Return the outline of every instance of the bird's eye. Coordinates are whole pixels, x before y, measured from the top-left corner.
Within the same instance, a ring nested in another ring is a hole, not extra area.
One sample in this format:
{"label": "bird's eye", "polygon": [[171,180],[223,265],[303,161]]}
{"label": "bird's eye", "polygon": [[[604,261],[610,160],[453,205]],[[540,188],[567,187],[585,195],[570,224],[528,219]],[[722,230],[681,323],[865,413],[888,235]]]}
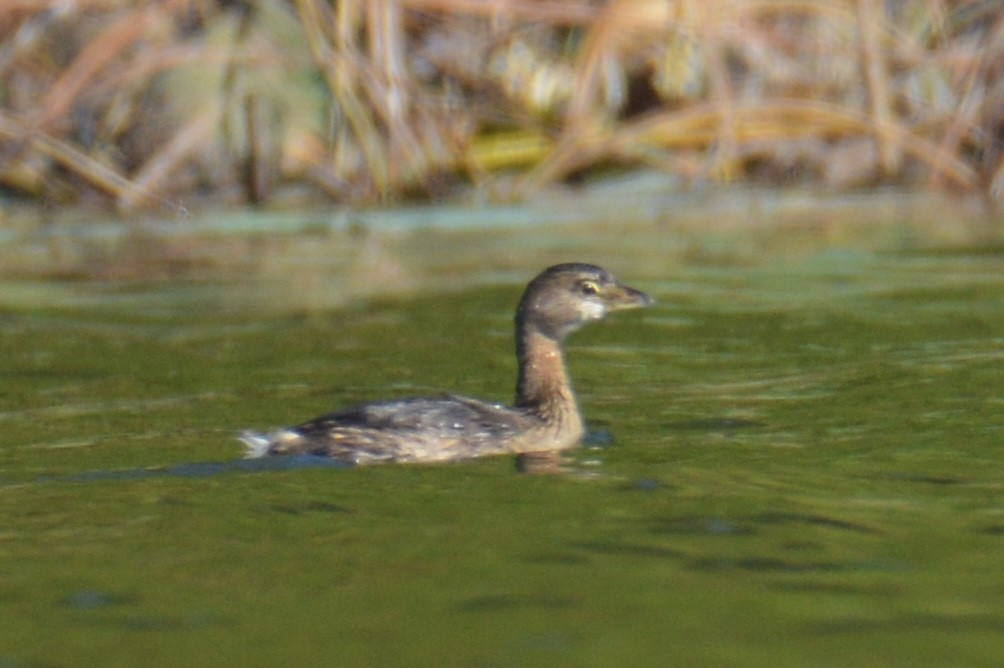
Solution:
{"label": "bird's eye", "polygon": [[598,294],[599,290],[597,284],[591,281],[583,281],[580,285],[580,289],[583,294],[589,296]]}

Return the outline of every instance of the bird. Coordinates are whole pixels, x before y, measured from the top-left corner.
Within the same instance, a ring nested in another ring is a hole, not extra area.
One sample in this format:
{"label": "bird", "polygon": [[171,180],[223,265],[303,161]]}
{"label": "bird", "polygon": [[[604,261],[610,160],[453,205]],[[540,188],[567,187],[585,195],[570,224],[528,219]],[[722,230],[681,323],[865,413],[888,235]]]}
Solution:
{"label": "bird", "polygon": [[610,272],[596,265],[572,261],[548,267],[529,282],[519,301],[515,317],[516,351],[519,366],[515,401],[511,406],[455,395],[395,399],[359,404],[269,434],[246,430],[240,436],[248,459],[289,455],[314,455],[333,458],[347,464],[450,462],[494,455],[516,454],[520,462],[551,461],[551,456],[579,445],[586,429],[568,373],[563,350],[565,338],[587,323],[602,319],[611,312],[650,306],[654,301],[648,294],[619,282]]}

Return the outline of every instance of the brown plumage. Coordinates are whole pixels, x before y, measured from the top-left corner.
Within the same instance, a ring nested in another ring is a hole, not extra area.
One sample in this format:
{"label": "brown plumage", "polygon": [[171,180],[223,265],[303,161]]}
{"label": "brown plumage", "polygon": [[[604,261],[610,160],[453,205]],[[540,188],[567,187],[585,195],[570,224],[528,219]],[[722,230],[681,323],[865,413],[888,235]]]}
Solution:
{"label": "brown plumage", "polygon": [[620,283],[602,268],[580,262],[551,266],[531,281],[525,290],[516,312],[516,338],[519,369],[515,405],[508,407],[465,397],[451,396],[380,401],[348,408],[269,435],[246,432],[241,437],[248,447],[248,456],[310,454],[332,457],[351,463],[451,461],[491,455],[556,452],[578,445],[585,431],[565,365],[562,344],[566,337],[587,322],[603,318],[608,312],[651,305],[650,296]]}

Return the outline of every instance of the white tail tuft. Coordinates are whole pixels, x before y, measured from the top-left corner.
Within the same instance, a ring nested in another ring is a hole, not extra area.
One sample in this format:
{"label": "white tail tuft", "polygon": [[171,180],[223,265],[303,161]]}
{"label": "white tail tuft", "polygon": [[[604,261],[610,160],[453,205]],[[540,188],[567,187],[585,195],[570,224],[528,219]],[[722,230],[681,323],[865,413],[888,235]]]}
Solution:
{"label": "white tail tuft", "polygon": [[244,431],[239,435],[239,439],[244,443],[247,449],[245,453],[245,459],[252,459],[264,457],[269,454],[269,449],[273,441],[265,435],[258,432],[250,431]]}

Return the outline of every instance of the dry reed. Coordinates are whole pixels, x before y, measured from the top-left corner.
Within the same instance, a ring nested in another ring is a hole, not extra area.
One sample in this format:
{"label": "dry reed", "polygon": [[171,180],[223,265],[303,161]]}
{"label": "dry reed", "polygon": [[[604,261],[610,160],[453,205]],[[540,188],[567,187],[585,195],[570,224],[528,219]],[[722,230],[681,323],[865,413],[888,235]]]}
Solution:
{"label": "dry reed", "polygon": [[68,203],[98,192],[124,212],[156,205],[195,192],[209,192],[227,202],[267,203],[277,187],[306,184],[340,201],[361,202],[443,196],[472,185],[494,197],[521,196],[556,182],[644,164],[692,182],[753,180],[767,185],[803,183],[842,188],[888,183],[1004,195],[1004,12],[995,0],[628,0],[338,0],[157,0],[7,0],[0,7],[0,187],[12,194]]}

